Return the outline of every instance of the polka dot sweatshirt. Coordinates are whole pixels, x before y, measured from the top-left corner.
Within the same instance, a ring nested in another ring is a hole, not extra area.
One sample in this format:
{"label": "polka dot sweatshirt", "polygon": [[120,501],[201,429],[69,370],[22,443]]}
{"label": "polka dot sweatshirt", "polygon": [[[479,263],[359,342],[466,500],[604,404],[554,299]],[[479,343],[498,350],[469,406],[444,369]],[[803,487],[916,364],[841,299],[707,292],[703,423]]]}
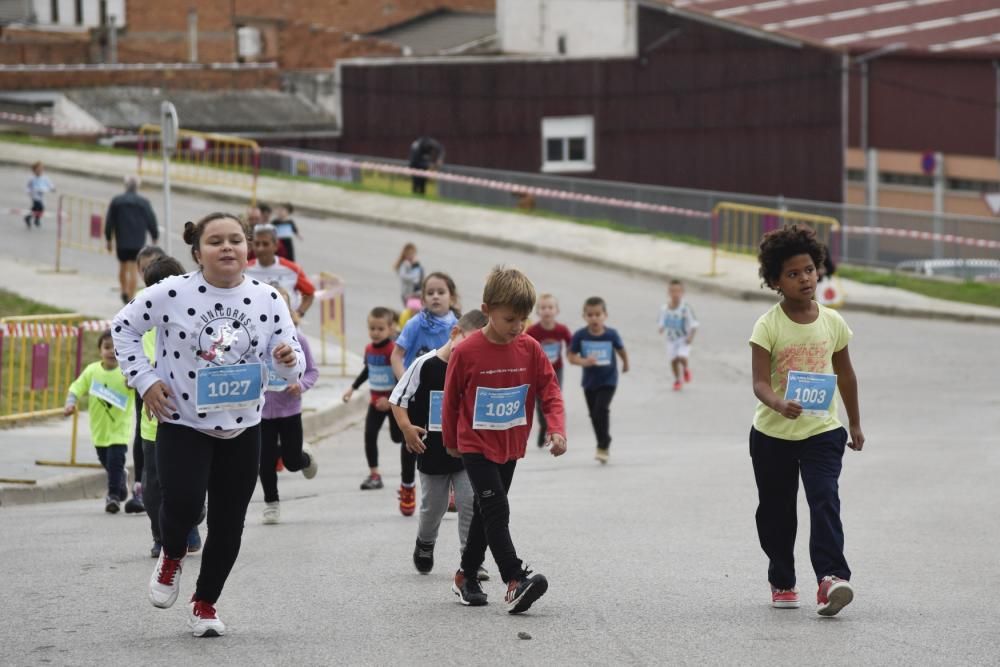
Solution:
{"label": "polka dot sweatshirt", "polygon": [[[287,305],[274,289],[248,277],[236,288],[222,289],[209,285],[200,271],[168,278],[144,290],[118,313],[111,324],[117,358],[127,381],[142,397],[157,380],[163,381],[173,393],[172,401],[178,408],[169,422],[224,436],[257,424],[264,404],[267,361],[281,342],[290,345],[297,354],[296,365],[289,367],[274,363],[275,371],[288,381],[299,381],[305,369],[304,358]],[[156,365],[154,369],[142,348],[141,334],[156,326]],[[241,365],[256,365],[256,373],[233,367]],[[232,402],[224,409],[217,409],[220,402]]]}

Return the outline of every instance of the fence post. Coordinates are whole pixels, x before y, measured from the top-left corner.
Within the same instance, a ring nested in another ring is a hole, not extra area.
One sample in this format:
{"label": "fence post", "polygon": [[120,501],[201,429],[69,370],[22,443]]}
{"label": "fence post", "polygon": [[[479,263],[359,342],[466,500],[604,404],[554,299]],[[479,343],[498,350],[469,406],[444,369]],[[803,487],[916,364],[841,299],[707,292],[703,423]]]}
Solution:
{"label": "fence post", "polygon": [[61,267],[61,250],[63,227],[63,194],[59,195],[57,207],[57,233],[56,244],[55,267],[55,272],[59,274]]}
{"label": "fence post", "polygon": [[712,210],[711,227],[711,248],[712,246],[710,276],[717,276],[717,262],[719,231],[719,212],[717,207]]}

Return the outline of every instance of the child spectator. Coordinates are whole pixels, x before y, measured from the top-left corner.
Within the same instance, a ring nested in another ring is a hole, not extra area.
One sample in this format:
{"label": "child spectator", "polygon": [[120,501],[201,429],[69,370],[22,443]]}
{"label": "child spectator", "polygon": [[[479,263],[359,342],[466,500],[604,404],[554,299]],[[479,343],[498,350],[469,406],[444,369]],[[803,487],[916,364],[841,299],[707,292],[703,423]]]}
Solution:
{"label": "child spectator", "polygon": [[694,311],[684,299],[684,285],[680,280],[672,279],[668,287],[668,303],[661,307],[659,319],[659,332],[666,335],[667,353],[675,378],[672,390],[677,391],[682,390],[682,382],[691,382],[691,376],[688,363],[692,343],[699,324],[695,318]]}
{"label": "child spectator", "polygon": [[56,189],[53,183],[44,173],[44,167],[41,161],[32,164],[33,177],[28,181],[27,188],[28,193],[31,200],[31,212],[23,218],[28,229],[31,230],[31,221],[34,220],[35,227],[40,227],[40,221],[44,213],[44,196],[49,192],[54,192]]}
{"label": "child spectator", "polygon": [[[391,356],[395,347],[392,338],[394,313],[387,308],[375,307],[368,315],[368,329],[370,340],[364,351],[365,360],[364,367],[349,389],[343,394],[343,402],[348,402],[354,393],[365,381],[369,382],[371,392],[364,433],[365,453],[370,472],[368,477],[360,485],[361,490],[382,489],[384,485],[379,470],[379,461],[377,440],[384,421],[388,416],[391,440],[396,443],[403,443],[403,435],[390,409],[389,397],[397,382],[391,364]],[[405,515],[412,515],[416,505],[405,507],[400,500],[400,511]]]}
{"label": "child spectator", "polygon": [[410,299],[416,297],[418,300],[421,296],[421,289],[424,278],[424,272],[417,257],[417,249],[414,243],[407,243],[403,247],[399,256],[394,264],[394,268],[400,280],[401,300],[406,307]]}
{"label": "child spectator", "polygon": [[105,511],[112,514],[119,512],[128,495],[126,461],[129,440],[131,435],[131,420],[134,392],[126,384],[115,355],[114,342],[110,331],[105,331],[98,337],[99,360],[88,365],[70,387],[63,414],[69,416],[76,411],[79,400],[89,396],[90,428],[91,438],[99,459],[107,474],[107,495],[105,501]]}
{"label": "child spectator", "polygon": [[[759,501],[755,517],[760,544],[769,560],[768,575],[774,608],[799,608],[793,552],[797,527],[796,504],[799,476],[805,489],[811,520],[810,557],[818,584],[817,611],[822,616],[834,616],[854,599],[850,571],[844,553],[844,536],[840,513],[839,482],[845,446],[860,452],[866,442],[861,426],[857,380],[847,346],[853,333],[838,312],[815,302],[818,268],[824,261],[824,250],[810,228],[792,225],[765,234],[759,249],[760,275],[764,283],[779,294],[782,300],[757,320],[751,336],[753,391],[759,401],[750,435],[750,450]],[[849,435],[838,420],[836,392],[839,388],[849,420]]]}
{"label": "child spectator", "polygon": [[[277,524],[280,520],[280,502],[277,485],[277,465],[280,457],[285,469],[291,472],[301,471],[306,479],[313,479],[319,469],[315,454],[303,438],[302,411],[301,395],[313,386],[319,374],[306,337],[298,327],[299,318],[294,311],[290,311],[297,339],[302,349],[306,368],[300,379],[294,382],[283,379],[274,369],[272,361],[268,363],[268,384],[261,422],[261,452],[260,479],[265,501],[263,524]],[[281,288],[275,288],[288,305],[290,295]]]}
{"label": "child spectator", "polygon": [[295,262],[294,238],[302,239],[301,235],[295,222],[290,216],[294,212],[294,208],[292,204],[287,202],[277,205],[275,212],[273,223],[280,244],[284,246],[285,253],[284,256],[290,261]]}
{"label": "child spectator", "polygon": [[[539,317],[539,321],[528,328],[526,333],[538,341],[552,364],[558,382],[561,388],[563,381],[563,357],[564,351],[572,343],[572,334],[566,326],[555,321],[559,314],[559,306],[558,301],[553,295],[545,293],[539,297],[536,311]],[[537,412],[538,426],[537,446],[541,449],[545,445],[547,425],[540,403]]]}
{"label": "child spectator", "polygon": [[[413,558],[416,569],[424,575],[433,570],[434,560],[433,555],[441,521],[450,504],[450,489],[454,488],[454,500],[459,513],[458,531],[461,548],[464,551],[473,514],[473,495],[472,488],[460,459],[448,455],[441,442],[441,408],[448,362],[453,351],[470,335],[486,325],[487,317],[476,309],[465,314],[451,330],[449,341],[438,350],[433,350],[418,358],[406,371],[389,398],[393,413],[403,433],[407,449],[417,456],[417,466],[420,472],[421,496],[418,531]],[[483,579],[483,572],[477,578]]]}
{"label": "child spectator", "polygon": [[478,573],[488,545],[507,588],[505,600],[509,614],[525,612],[549,587],[545,576],[531,573],[517,556],[509,530],[510,506],[507,498],[517,460],[524,457],[536,400],[541,401],[549,427],[548,439],[552,455],[559,456],[566,451],[563,404],[555,372],[536,339],[522,335],[525,320],[535,305],[535,289],[525,275],[518,270],[495,267],[484,287],[482,311],[489,317],[486,328],[473,333],[452,352],[447,370],[442,408],[442,439],[450,454],[460,455],[477,499],[460,570],[454,577],[453,589],[464,605],[481,606],[488,601],[478,582]]}
{"label": "child spectator", "polygon": [[587,326],[578,330],[573,336],[568,357],[571,364],[583,366],[582,383],[590,417],[597,441],[595,459],[605,465],[609,459],[609,449],[612,439],[610,435],[610,405],[618,384],[617,356],[622,358],[622,373],[629,372],[629,361],[621,338],[616,330],[605,326],[607,315],[606,302],[600,297],[590,297],[585,301],[583,313]]}

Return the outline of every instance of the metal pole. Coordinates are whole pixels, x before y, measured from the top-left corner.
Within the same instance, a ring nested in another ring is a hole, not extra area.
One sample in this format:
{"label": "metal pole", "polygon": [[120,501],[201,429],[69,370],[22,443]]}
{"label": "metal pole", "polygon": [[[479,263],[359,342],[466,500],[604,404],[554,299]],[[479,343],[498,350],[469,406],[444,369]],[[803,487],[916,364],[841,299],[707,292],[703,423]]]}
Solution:
{"label": "metal pole", "polygon": [[167,151],[165,142],[161,142],[161,146],[163,163],[163,180],[164,202],[164,229],[165,247],[167,255],[172,255],[172,243],[171,204],[170,163],[170,158]]}
{"label": "metal pole", "polygon": [[[933,174],[934,184],[933,189],[934,209],[933,230],[935,234],[939,235],[943,233],[943,222],[945,191],[945,182],[943,159],[943,154],[939,152],[934,153],[935,167]],[[943,256],[943,245],[938,235],[933,242],[933,257],[940,260]]]}
{"label": "metal pole", "polygon": [[[867,227],[874,228],[878,226],[878,216],[877,212],[879,188],[879,180],[878,153],[877,149],[868,149],[865,154]],[[870,265],[874,264],[877,258],[877,236],[872,232],[868,237],[867,250],[867,261]]]}
{"label": "metal pole", "polygon": [[108,64],[117,64],[118,60],[117,55],[117,33],[114,15],[109,15],[106,30],[107,28],[108,46]]}
{"label": "metal pole", "polygon": [[194,63],[198,63],[198,17],[196,9],[190,9],[187,16],[188,26],[189,54],[189,62]]}
{"label": "metal pole", "polygon": [[996,83],[995,81],[996,96],[995,94],[996,104],[995,113],[996,117],[995,138],[995,158],[1000,160],[1000,61],[993,61],[995,71]]}
{"label": "metal pole", "polygon": [[868,136],[869,94],[869,79],[868,62],[866,61],[861,63],[861,88],[860,93],[861,107],[860,130],[860,144],[863,152],[867,153],[869,146]]}

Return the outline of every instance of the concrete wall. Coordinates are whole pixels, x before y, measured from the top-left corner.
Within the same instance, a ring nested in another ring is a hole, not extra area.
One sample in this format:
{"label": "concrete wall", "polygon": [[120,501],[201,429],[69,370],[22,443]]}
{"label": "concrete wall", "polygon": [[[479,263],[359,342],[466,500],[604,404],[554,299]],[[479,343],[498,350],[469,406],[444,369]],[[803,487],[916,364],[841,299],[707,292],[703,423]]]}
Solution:
{"label": "concrete wall", "polygon": [[583,57],[634,57],[637,51],[637,7],[634,0],[502,0],[496,0],[497,24],[501,49],[508,53],[533,54],[560,54],[560,37],[564,37],[565,55]]}

